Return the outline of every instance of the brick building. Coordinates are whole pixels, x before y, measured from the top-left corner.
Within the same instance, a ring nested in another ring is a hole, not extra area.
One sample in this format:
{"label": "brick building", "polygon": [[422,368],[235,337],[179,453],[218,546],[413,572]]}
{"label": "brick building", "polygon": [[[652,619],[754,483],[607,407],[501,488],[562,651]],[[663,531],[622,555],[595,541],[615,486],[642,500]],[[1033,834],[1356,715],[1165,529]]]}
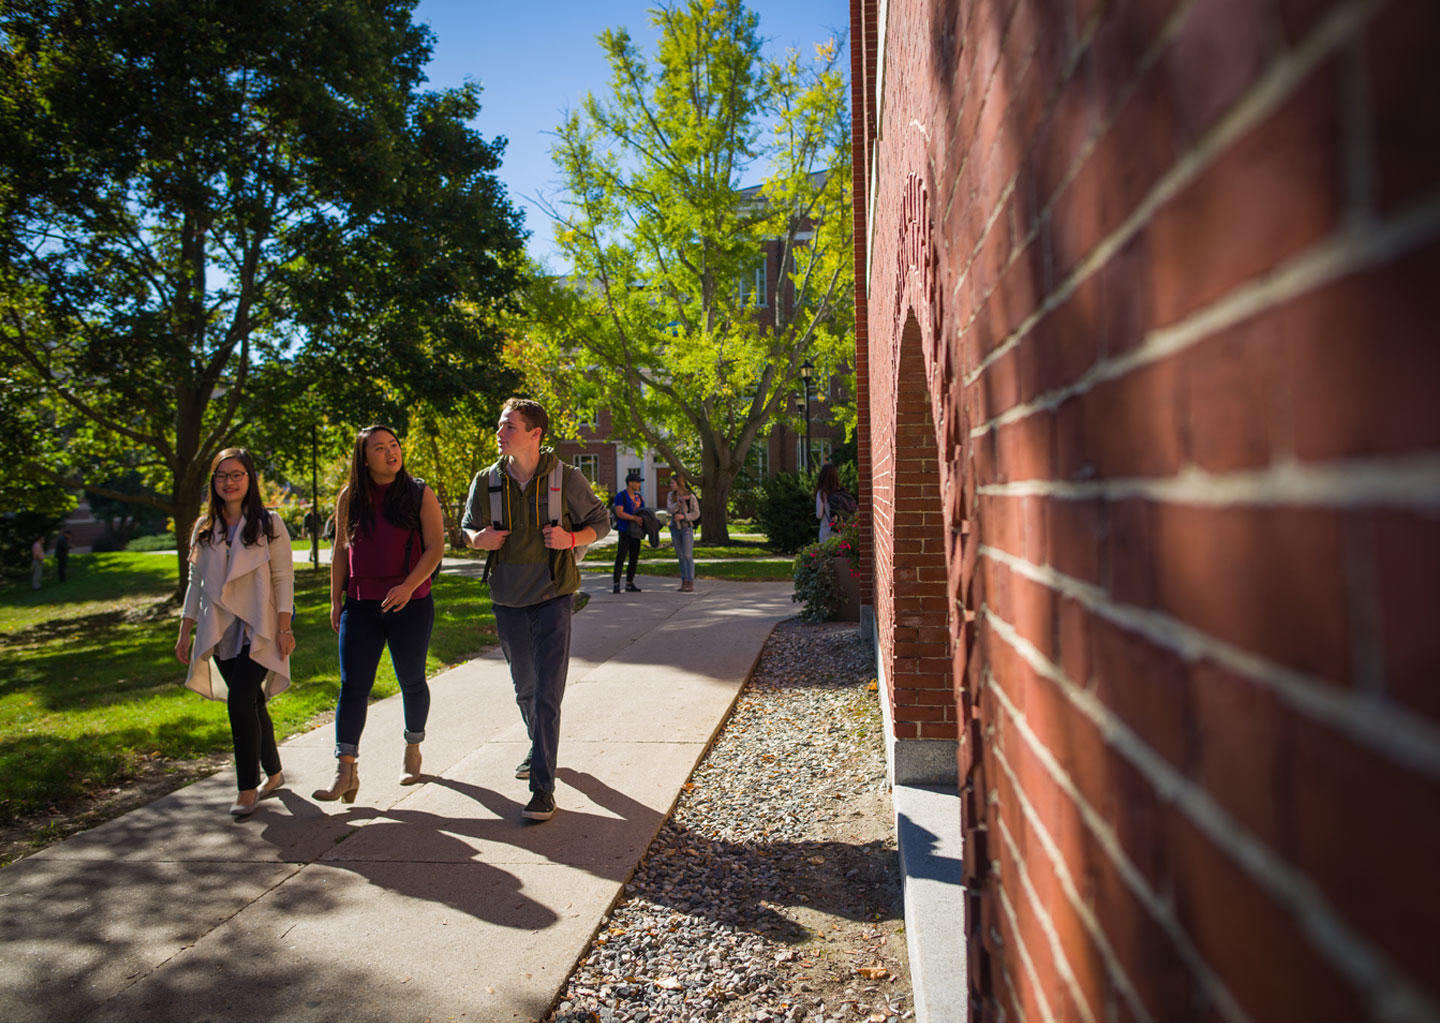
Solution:
{"label": "brick building", "polygon": [[978,0],[851,0],[862,502],[872,526],[874,559],[866,571],[898,788],[933,783],[953,793],[966,894],[951,917],[964,1012],[975,1018],[1434,1018],[1440,1015],[1440,680],[1440,347],[1433,324],[1440,258],[1440,81],[1434,70],[1440,6],[1428,0]]}

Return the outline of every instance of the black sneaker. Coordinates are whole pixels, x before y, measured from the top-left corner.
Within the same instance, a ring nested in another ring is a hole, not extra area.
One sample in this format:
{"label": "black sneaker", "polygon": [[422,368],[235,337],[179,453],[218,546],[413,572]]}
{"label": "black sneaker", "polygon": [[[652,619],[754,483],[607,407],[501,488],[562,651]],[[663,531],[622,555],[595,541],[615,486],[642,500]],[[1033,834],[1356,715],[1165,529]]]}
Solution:
{"label": "black sneaker", "polygon": [[529,820],[538,821],[545,821],[551,819],[557,810],[552,794],[536,792],[522,812],[522,817]]}
{"label": "black sneaker", "polygon": [[613,586],[613,593],[617,594],[621,593],[621,588],[618,583]]}
{"label": "black sneaker", "polygon": [[531,755],[527,755],[523,761],[515,768],[515,778],[520,779],[529,779],[531,771]]}
{"label": "black sneaker", "polygon": [[625,589],[628,592],[640,592],[642,589],[632,583],[634,582],[627,582]]}

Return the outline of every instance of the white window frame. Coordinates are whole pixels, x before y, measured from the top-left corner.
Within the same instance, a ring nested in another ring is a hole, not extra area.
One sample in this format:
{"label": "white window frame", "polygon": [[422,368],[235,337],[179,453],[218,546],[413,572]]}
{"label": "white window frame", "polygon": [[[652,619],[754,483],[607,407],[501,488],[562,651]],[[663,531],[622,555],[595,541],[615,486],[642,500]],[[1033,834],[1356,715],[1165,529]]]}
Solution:
{"label": "white window frame", "polygon": [[593,485],[598,482],[599,472],[599,456],[591,453],[583,453],[575,455],[573,464],[587,479]]}

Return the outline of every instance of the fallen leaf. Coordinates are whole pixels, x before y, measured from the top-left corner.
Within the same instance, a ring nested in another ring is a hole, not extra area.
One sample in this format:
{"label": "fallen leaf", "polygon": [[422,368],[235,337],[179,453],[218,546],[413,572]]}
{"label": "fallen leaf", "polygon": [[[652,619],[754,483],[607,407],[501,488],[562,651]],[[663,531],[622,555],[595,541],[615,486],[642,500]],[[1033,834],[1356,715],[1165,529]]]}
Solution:
{"label": "fallen leaf", "polygon": [[868,979],[876,980],[884,978],[889,974],[888,969],[882,966],[868,966],[856,968],[856,973]]}
{"label": "fallen leaf", "polygon": [[818,856],[815,856],[808,858],[808,862],[813,865],[822,865],[827,862],[824,857]]}
{"label": "fallen leaf", "polygon": [[495,987],[486,985],[486,990],[487,994],[495,994]]}

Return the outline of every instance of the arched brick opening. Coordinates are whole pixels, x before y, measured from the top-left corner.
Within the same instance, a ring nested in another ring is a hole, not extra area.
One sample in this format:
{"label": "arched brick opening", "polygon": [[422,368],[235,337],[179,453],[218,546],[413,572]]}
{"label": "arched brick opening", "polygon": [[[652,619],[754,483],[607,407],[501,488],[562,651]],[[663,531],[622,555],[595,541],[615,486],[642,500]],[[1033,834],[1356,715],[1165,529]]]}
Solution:
{"label": "arched brick opening", "polygon": [[913,312],[907,313],[897,352],[894,428],[876,465],[874,507],[877,537],[884,539],[875,564],[878,631],[895,749],[892,765],[897,785],[954,782],[957,728],[948,615],[947,515],[940,480],[936,435],[924,359],[921,327]]}

